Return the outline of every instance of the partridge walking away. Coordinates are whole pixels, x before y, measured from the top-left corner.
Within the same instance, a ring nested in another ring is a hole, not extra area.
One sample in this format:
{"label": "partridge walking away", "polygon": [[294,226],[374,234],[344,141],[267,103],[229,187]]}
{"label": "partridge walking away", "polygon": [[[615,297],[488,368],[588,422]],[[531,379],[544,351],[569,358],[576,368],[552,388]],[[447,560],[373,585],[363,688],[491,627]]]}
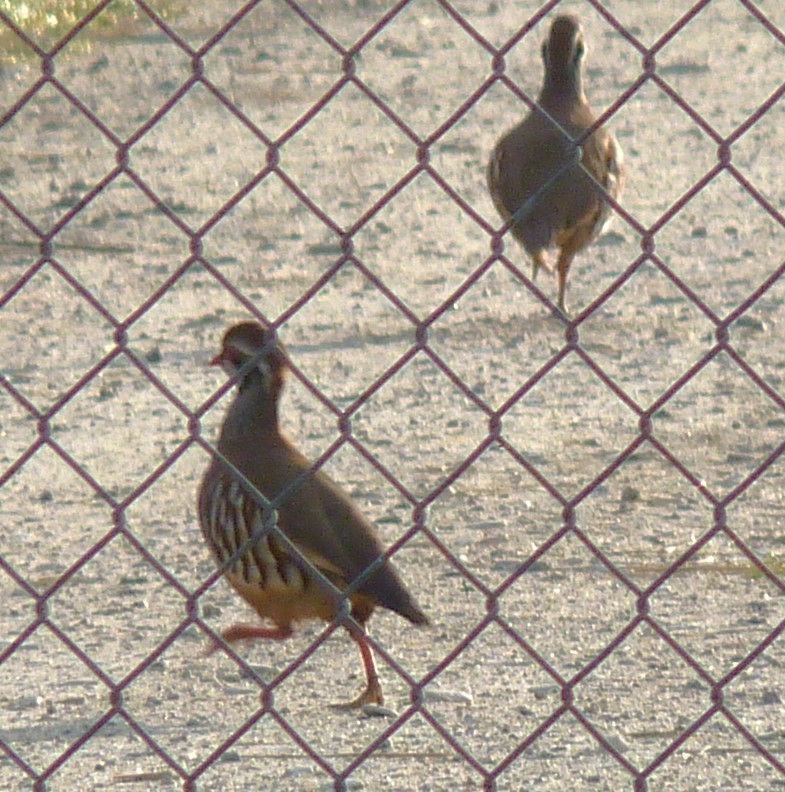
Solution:
{"label": "partridge walking away", "polygon": [[602,127],[593,130],[596,119],[584,94],[582,66],[586,48],[581,25],[574,15],[560,15],[553,21],[548,40],[543,45],[544,81],[536,106],[523,120],[500,139],[492,152],[487,171],[488,186],[496,208],[531,258],[534,279],[540,266],[550,270],[543,255],[548,248],[559,248],[556,266],[558,283],[557,307],[566,314],[565,290],[568,272],[574,255],[601,233],[608,218],[609,206],[603,195],[618,200],[623,187],[624,173],[622,151],[614,136]]}

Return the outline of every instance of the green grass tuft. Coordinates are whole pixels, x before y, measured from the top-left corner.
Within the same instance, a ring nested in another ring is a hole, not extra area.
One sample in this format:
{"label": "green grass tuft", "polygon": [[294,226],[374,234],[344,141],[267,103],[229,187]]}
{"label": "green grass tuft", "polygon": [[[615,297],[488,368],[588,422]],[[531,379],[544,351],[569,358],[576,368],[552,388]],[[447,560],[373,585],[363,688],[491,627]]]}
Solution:
{"label": "green grass tuft", "polygon": [[[44,51],[49,51],[87,15],[95,8],[97,0],[0,0],[0,11]],[[89,50],[93,41],[100,38],[120,38],[133,37],[148,20],[147,15],[131,0],[114,0],[89,23],[68,49],[76,48],[80,51]],[[0,60],[13,62],[36,57],[36,53],[0,17]],[[168,21],[177,17],[183,11],[183,0],[172,0],[157,4],[155,11],[163,19]]]}

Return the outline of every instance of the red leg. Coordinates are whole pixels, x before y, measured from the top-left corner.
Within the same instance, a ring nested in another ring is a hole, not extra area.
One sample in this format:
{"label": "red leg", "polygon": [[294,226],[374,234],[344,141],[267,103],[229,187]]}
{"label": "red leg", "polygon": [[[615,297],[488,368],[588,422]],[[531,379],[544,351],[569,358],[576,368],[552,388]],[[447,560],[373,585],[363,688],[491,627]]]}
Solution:
{"label": "red leg", "polygon": [[553,270],[547,263],[543,251],[541,250],[532,254],[532,281],[536,280],[537,275],[540,268],[544,269],[550,274]]}
{"label": "red leg", "polygon": [[379,678],[371,648],[366,639],[365,633],[349,630],[350,637],[357,643],[360,652],[367,684],[365,690],[353,701],[343,704],[331,705],[337,709],[358,709],[367,704],[383,705],[383,696]]}
{"label": "red leg", "polygon": [[574,255],[591,241],[594,222],[584,222],[577,227],[567,239],[562,240],[556,267],[557,271],[558,289],[557,306],[564,316],[570,315],[566,302],[565,296],[567,277]]}
{"label": "red leg", "polygon": [[[230,644],[246,640],[257,639],[284,640],[292,635],[293,631],[291,625],[277,626],[273,628],[268,628],[239,624],[231,627],[221,632],[221,637],[225,643]],[[220,648],[220,644],[215,643],[204,652],[207,656],[211,655]]]}
{"label": "red leg", "polygon": [[574,250],[565,246],[561,251],[558,259],[557,266],[558,293],[557,300],[557,308],[561,311],[563,315],[568,316],[569,314],[565,299],[566,284],[568,272],[574,255]]}

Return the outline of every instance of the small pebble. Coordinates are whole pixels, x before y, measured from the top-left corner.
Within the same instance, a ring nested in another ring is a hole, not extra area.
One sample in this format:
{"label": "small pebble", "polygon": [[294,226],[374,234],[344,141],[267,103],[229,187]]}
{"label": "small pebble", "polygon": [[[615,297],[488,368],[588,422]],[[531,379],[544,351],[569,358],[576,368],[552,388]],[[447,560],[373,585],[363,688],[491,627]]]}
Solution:
{"label": "small pebble", "polygon": [[[273,679],[278,673],[277,669],[270,666],[259,664],[250,664],[249,662],[248,666],[262,681],[267,683]],[[245,673],[243,668],[243,676],[250,676]]]}
{"label": "small pebble", "polygon": [[623,754],[627,752],[629,748],[627,744],[617,735],[607,737],[607,741],[610,746],[621,754]]}
{"label": "small pebble", "polygon": [[367,717],[378,717],[397,718],[397,712],[390,708],[374,704],[364,704],[361,709],[362,714]]}
{"label": "small pebble", "polygon": [[10,711],[19,711],[32,709],[36,708],[42,704],[43,700],[41,696],[33,695],[25,695],[12,700],[6,703],[5,708]]}
{"label": "small pebble", "polygon": [[625,486],[622,491],[620,498],[621,502],[626,503],[634,502],[640,500],[641,494],[639,490],[634,487],[630,486]]}
{"label": "small pebble", "polygon": [[763,321],[755,317],[744,315],[739,318],[735,323],[735,327],[743,328],[761,332],[767,329]]}
{"label": "small pebble", "polygon": [[559,687],[554,684],[550,684],[546,685],[541,685],[530,688],[530,691],[537,700],[542,700],[553,695],[559,695]]}
{"label": "small pebble", "polygon": [[467,524],[466,528],[473,530],[503,530],[507,528],[507,520],[487,520]]}
{"label": "small pebble", "polygon": [[315,765],[290,765],[284,773],[284,777],[289,778],[300,777],[308,775],[313,775],[316,771]]}
{"label": "small pebble", "polygon": [[473,697],[471,693],[467,691],[443,689],[435,689],[427,688],[423,693],[423,700],[433,702],[463,703],[472,705],[473,701]]}

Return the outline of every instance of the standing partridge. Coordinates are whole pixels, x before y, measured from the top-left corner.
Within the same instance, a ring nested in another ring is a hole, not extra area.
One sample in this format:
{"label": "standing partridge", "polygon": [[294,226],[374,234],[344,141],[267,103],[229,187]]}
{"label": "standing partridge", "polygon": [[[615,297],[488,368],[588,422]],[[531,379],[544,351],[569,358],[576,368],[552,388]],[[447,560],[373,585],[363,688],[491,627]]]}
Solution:
{"label": "standing partridge", "polygon": [[609,208],[605,194],[617,201],[621,193],[624,179],[622,150],[612,134],[600,126],[584,137],[596,121],[583,90],[582,64],[586,49],[581,24],[574,15],[559,15],[552,23],[548,40],[543,44],[544,82],[536,105],[524,120],[504,135],[496,145],[488,165],[487,178],[491,196],[498,211],[533,260],[533,280],[542,265],[550,271],[543,252],[552,246],[559,249],[557,264],[558,291],[557,306],[566,315],[565,289],[568,272],[574,255],[600,234],[608,218]]}
{"label": "standing partridge", "polygon": [[[282,345],[271,342],[260,324],[246,322],[235,325],[226,332],[221,351],[212,362],[237,379],[238,391],[225,416],[217,445],[218,452],[206,472],[201,485],[198,508],[202,533],[230,584],[262,618],[275,626],[236,625],[220,633],[226,643],[253,638],[283,639],[291,635],[293,622],[314,618],[330,621],[338,614],[334,593],[314,572],[314,568],[343,592],[372,565],[376,567],[347,594],[352,616],[360,627],[346,627],[359,647],[367,683],[364,692],[345,708],[383,702],[382,690],[364,626],[378,605],[399,613],[414,624],[428,624],[428,619],[407,591],[389,559],[380,560],[384,549],[372,526],[349,497],[324,471],[311,471],[309,462],[279,429],[278,405],[289,363]],[[292,552],[272,531],[266,530],[262,502],[255,490],[275,505],[278,527],[299,552]]]}

